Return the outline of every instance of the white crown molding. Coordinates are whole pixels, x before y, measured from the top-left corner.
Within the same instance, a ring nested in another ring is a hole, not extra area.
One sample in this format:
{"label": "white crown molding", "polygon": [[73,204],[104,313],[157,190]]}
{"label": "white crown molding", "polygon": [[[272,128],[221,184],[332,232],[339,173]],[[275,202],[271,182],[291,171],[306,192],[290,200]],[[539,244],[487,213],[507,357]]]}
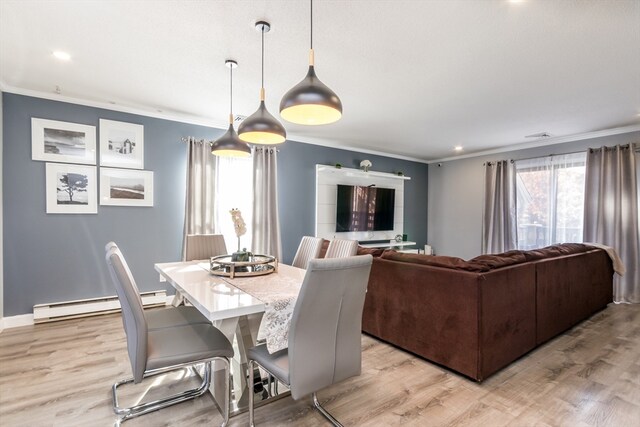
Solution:
{"label": "white crown molding", "polygon": [[321,146],[360,153],[376,155],[403,160],[426,164],[431,161],[425,159],[380,151],[365,148],[343,145],[338,142],[330,140],[319,138],[298,137],[294,135],[290,140],[293,141],[308,144]]}
{"label": "white crown molding", "polygon": [[[27,89],[11,86],[0,80],[0,90],[4,92],[62,102],[115,111],[162,119],[197,125],[205,126],[223,130],[227,129],[229,123],[193,116],[167,113],[147,110],[143,108],[126,106],[99,101],[94,101],[57,94]],[[421,163],[429,163],[425,159],[391,153],[363,148],[342,145],[338,142],[333,141],[320,138],[314,138],[302,137],[289,134],[288,139],[289,141],[334,148],[366,154],[376,155]]]}
{"label": "white crown molding", "polygon": [[571,135],[546,138],[527,143],[511,145],[499,148],[471,153],[462,155],[453,156],[427,161],[426,163],[431,164],[441,162],[458,160],[500,153],[515,151],[519,151],[527,149],[564,143],[575,141],[591,139],[595,138],[640,131],[640,124],[632,125],[602,130],[590,132]]}
{"label": "white crown molding", "polygon": [[112,104],[108,102],[95,101],[52,93],[16,87],[12,86],[0,81],[0,89],[4,92],[33,97],[79,105],[110,110],[149,117],[169,120],[184,123],[211,127],[224,130],[228,127],[228,123],[193,116],[177,114],[172,114],[164,112],[151,111],[140,107],[125,106],[117,104]]}

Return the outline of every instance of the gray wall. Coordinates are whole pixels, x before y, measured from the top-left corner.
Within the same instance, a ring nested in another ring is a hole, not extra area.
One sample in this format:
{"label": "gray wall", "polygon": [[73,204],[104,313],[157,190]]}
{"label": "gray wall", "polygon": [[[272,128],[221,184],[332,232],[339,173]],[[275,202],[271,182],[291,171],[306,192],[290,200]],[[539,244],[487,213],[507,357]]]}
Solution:
{"label": "gray wall", "polygon": [[429,170],[428,227],[429,242],[434,248],[437,254],[456,256],[467,259],[477,256],[481,251],[482,210],[483,196],[483,163],[487,161],[510,159],[520,159],[581,151],[585,151],[590,148],[635,142],[640,142],[640,132],[630,133],[590,139],[478,157],[444,162],[440,166],[431,163]]}
{"label": "gray wall", "polygon": [[[108,275],[104,258],[104,244],[111,240],[118,243],[127,259],[141,291],[164,288],[153,269],[153,262],[179,260],[181,251],[184,208],[186,146],[178,141],[186,135],[211,138],[223,132],[214,129],[66,103],[4,93],[4,165],[3,176],[4,198],[4,316],[32,313],[33,304],[115,295],[115,291]],[[31,117],[36,117],[97,126],[100,118],[143,124],[145,128],[145,169],[154,171],[154,208],[98,206],[98,215],[45,214],[45,162],[31,160]]]}
{"label": "gray wall", "polygon": [[[3,234],[4,256],[4,316],[31,313],[34,304],[115,295],[104,261],[104,244],[112,239],[118,243],[125,255],[141,291],[165,288],[173,292],[166,284],[158,282],[158,276],[153,269],[154,262],[179,260],[181,251],[184,209],[186,146],[179,142],[183,136],[212,139],[221,134],[222,130],[136,115],[12,94],[3,93],[4,148],[2,179],[4,215]],[[45,214],[45,162],[31,160],[31,117],[36,117],[97,126],[100,118],[143,124],[145,128],[145,169],[154,171],[154,208],[142,208],[99,206],[97,215]],[[405,228],[411,239],[421,244],[426,241],[428,166],[423,164],[292,142],[288,142],[280,148],[279,167],[279,204],[285,262],[291,262],[301,235],[314,233],[315,177],[315,163],[341,163],[355,168],[361,159],[369,158],[377,171],[402,171],[413,179],[405,183]]]}

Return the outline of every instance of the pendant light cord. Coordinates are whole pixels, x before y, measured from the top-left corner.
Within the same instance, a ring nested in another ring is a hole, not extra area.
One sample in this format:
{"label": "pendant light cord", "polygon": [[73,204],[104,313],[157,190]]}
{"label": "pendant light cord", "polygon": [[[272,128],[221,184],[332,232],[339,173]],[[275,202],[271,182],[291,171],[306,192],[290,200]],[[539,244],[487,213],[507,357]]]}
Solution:
{"label": "pendant light cord", "polygon": [[261,73],[261,87],[264,91],[264,40],[265,28],[263,24],[261,33],[262,41],[262,48],[261,53],[262,57],[261,68],[262,66]]}
{"label": "pendant light cord", "polygon": [[312,50],[313,48],[313,0],[310,0],[310,22],[311,20],[310,27],[310,46]]}
{"label": "pendant light cord", "polygon": [[230,124],[233,124],[233,95],[232,97],[233,89],[233,66],[230,66],[230,115]]}

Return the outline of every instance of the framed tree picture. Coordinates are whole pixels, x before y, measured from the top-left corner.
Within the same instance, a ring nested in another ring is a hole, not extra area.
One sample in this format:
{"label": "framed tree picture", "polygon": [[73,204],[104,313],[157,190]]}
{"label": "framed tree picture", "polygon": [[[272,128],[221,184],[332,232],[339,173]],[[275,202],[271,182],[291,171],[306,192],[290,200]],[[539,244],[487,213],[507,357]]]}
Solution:
{"label": "framed tree picture", "polygon": [[100,119],[99,123],[100,143],[100,165],[103,166],[123,168],[140,169],[144,169],[144,129],[143,125]]}
{"label": "framed tree picture", "polygon": [[97,214],[97,196],[96,167],[91,166],[64,164],[46,163],[46,213],[53,213],[82,214]]}
{"label": "framed tree picture", "polygon": [[82,164],[96,164],[96,131],[94,126],[36,118],[32,118],[32,160]]}
{"label": "framed tree picture", "polygon": [[100,168],[100,205],[123,206],[136,206],[149,207],[153,206],[153,172],[136,170],[105,168]]}

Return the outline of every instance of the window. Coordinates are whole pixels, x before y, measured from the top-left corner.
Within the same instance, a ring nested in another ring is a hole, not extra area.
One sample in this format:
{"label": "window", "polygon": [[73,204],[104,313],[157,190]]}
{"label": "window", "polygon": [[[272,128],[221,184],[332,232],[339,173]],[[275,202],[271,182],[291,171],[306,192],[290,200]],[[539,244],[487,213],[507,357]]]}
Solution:
{"label": "window", "polygon": [[518,248],[523,250],[544,247],[555,243],[572,242],[582,242],[584,202],[586,152],[530,159],[516,161]]}
{"label": "window", "polygon": [[[250,249],[252,245],[252,213],[253,191],[253,157],[246,158],[218,157],[216,168],[217,173],[216,188],[215,209],[217,233],[223,234],[228,254],[237,251],[238,247]],[[235,208],[239,209],[246,224],[247,232],[240,239],[239,244],[229,210]]]}

